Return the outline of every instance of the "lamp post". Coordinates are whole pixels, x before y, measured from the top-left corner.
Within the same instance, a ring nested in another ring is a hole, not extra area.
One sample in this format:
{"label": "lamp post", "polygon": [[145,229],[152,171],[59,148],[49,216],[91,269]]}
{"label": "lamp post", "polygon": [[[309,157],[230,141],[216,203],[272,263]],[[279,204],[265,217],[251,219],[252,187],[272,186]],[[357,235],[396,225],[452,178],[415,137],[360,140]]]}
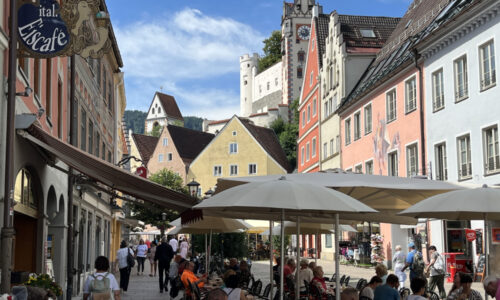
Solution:
{"label": "lamp post", "polygon": [[199,188],[200,184],[194,180],[194,177],[191,182],[187,184],[189,192],[189,193],[193,198],[197,198],[199,192]]}

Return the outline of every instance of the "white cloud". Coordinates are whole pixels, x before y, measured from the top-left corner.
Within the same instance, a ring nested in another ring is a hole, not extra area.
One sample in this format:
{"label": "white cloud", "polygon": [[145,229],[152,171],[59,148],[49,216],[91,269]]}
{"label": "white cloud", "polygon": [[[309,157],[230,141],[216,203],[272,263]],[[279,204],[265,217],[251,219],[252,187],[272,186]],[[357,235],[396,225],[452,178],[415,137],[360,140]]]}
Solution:
{"label": "white cloud", "polygon": [[[228,118],[239,111],[239,86],[226,87],[224,82],[217,83],[217,78],[231,73],[239,79],[239,55],[259,51],[262,47],[262,41],[265,37],[251,27],[229,18],[218,18],[205,15],[198,9],[185,8],[172,16],[160,19],[137,22],[114,28],[124,63],[128,108],[147,110],[154,93],[162,86],[164,92],[175,96],[183,115],[194,115],[212,119]],[[204,81],[215,82],[217,86],[207,86]],[[197,82],[196,87],[190,86],[193,82]]]}

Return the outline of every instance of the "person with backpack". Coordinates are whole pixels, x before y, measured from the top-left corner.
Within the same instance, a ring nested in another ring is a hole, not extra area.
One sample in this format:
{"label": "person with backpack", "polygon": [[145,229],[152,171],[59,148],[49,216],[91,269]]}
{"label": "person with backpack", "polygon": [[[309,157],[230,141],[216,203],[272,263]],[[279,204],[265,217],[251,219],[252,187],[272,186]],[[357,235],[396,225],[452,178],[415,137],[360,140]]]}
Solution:
{"label": "person with backpack", "polygon": [[115,300],[120,300],[120,289],[114,275],[108,272],[110,265],[109,260],[103,256],[98,256],[95,261],[95,266],[96,272],[88,276],[83,288],[83,299],[87,300],[91,295],[93,300],[108,300],[112,299],[112,292]]}
{"label": "person with backpack", "polygon": [[439,291],[439,295],[441,299],[446,298],[446,293],[444,287],[444,280],[446,272],[445,271],[445,263],[444,259],[437,250],[437,248],[433,245],[429,247],[429,254],[431,259],[429,265],[426,266],[425,271],[426,275],[429,271],[430,277],[429,290],[433,292],[437,286]]}
{"label": "person with backpack", "polygon": [[424,273],[425,265],[422,254],[421,252],[417,250],[415,245],[412,241],[408,246],[409,250],[406,260],[405,265],[402,270],[403,271],[407,270],[406,269],[406,268],[410,268],[410,283],[415,277],[420,277],[424,278]]}
{"label": "person with backpack", "polygon": [[129,281],[131,270],[135,264],[134,254],[133,250],[129,248],[126,241],[123,239],[120,245],[120,249],[117,251],[117,255],[116,259],[120,273],[120,287],[124,293],[128,288]]}

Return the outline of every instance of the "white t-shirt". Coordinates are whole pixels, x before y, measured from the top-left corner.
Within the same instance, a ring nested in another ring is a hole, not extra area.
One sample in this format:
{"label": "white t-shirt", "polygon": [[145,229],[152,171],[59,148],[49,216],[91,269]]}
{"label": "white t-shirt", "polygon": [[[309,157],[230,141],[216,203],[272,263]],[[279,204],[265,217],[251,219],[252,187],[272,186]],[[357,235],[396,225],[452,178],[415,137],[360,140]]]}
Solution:
{"label": "white t-shirt", "polygon": [[374,298],[374,290],[369,286],[365,286],[361,291],[361,292],[359,296],[364,296],[369,298],[372,299]]}
{"label": "white t-shirt", "polygon": [[127,247],[125,248],[121,248],[117,251],[117,255],[118,265],[119,269],[122,269],[128,267],[127,258],[129,252],[132,255],[134,255],[133,251],[129,248]]}
{"label": "white t-shirt", "polygon": [[178,246],[178,241],[174,238],[170,240],[169,243],[171,246],[175,254],[177,252]]}
{"label": "white t-shirt", "polygon": [[428,299],[424,297],[419,295],[409,295],[407,299],[408,300],[426,300]]}
{"label": "white t-shirt", "polygon": [[300,269],[299,272],[299,278],[300,288],[303,288],[304,286],[304,280],[305,280],[309,283],[311,282],[314,276],[312,271],[310,268],[306,268],[304,269]]}
{"label": "white t-shirt", "polygon": [[137,248],[137,257],[146,257],[148,249],[147,245],[143,244],[142,245],[138,245]]}
{"label": "white t-shirt", "polygon": [[223,290],[228,296],[228,300],[239,300],[241,296],[241,291],[243,291],[239,288],[231,289],[233,288],[224,288]]}
{"label": "white t-shirt", "polygon": [[[105,272],[98,272],[100,273],[96,273],[92,274],[99,280],[107,273],[107,276],[105,276],[109,279],[110,285],[110,289],[113,291],[119,291],[120,289],[116,280],[116,279],[113,274]],[[83,288],[83,293],[86,294],[90,294],[91,292],[90,293],[91,284],[94,279],[94,277],[90,275],[89,274]]]}

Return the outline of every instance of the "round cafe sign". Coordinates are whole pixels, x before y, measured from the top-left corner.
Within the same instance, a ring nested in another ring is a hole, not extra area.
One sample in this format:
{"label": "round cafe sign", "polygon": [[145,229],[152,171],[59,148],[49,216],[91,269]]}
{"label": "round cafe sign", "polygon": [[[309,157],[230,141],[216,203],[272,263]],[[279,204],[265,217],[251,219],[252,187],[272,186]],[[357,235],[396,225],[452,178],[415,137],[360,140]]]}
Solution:
{"label": "round cafe sign", "polygon": [[24,47],[21,47],[30,54],[37,57],[53,57],[61,54],[70,43],[70,35],[67,27],[60,14],[58,1],[54,0],[38,0],[39,5],[36,2],[32,3],[23,1],[18,10],[18,35],[20,44]]}

